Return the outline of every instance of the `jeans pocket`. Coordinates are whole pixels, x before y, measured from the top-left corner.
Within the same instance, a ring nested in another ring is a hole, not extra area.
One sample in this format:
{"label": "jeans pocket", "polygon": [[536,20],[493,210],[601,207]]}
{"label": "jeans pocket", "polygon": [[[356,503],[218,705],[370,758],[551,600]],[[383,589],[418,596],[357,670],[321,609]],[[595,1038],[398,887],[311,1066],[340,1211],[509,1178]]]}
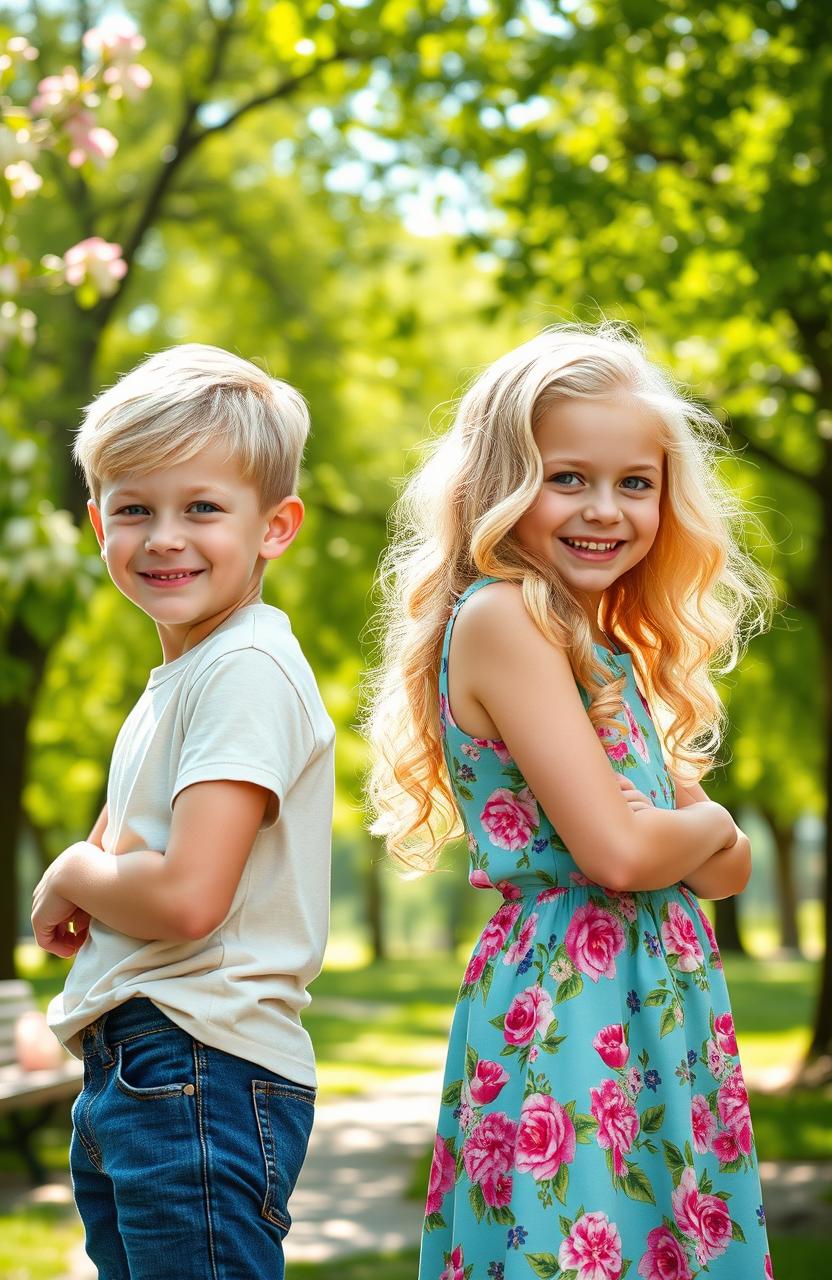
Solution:
{"label": "jeans pocket", "polygon": [[187,1033],[172,1025],[140,1033],[117,1044],[116,1071],[116,1084],[121,1092],[137,1100],[160,1100],[194,1093],[195,1070],[192,1039]]}
{"label": "jeans pocket", "polygon": [[288,1210],[288,1202],[303,1164],[314,1117],[315,1090],[289,1082],[253,1080],[252,1087],[255,1112],[264,1164],[266,1184],[261,1216],[278,1227],[284,1236],[292,1222]]}

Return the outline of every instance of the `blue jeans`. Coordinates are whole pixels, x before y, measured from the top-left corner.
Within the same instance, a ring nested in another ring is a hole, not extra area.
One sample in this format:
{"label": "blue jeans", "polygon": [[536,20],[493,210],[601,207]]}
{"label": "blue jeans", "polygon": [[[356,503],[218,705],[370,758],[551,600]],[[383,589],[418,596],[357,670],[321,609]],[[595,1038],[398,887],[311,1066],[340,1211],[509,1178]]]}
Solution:
{"label": "blue jeans", "polygon": [[290,1225],[287,1203],[304,1160],[313,1119],[315,1091],[191,1038],[146,999],[136,997],[84,1029],[85,1086],[74,1105],[70,1165],[76,1202],[86,1230],[86,1249],[103,1280],[284,1280],[283,1240]]}

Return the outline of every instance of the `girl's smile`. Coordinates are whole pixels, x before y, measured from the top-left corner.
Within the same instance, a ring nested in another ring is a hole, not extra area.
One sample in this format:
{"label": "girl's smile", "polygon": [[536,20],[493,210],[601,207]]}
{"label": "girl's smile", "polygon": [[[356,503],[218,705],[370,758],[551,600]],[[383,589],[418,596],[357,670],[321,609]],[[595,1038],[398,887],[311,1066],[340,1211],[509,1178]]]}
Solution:
{"label": "girl's smile", "polygon": [[542,414],[533,434],[543,460],[544,478],[538,499],[516,524],[515,533],[521,544],[552,564],[569,588],[585,599],[588,609],[595,610],[605,589],[647,555],[658,531],[664,455],[652,417],[631,397],[623,392],[602,400],[564,398]]}

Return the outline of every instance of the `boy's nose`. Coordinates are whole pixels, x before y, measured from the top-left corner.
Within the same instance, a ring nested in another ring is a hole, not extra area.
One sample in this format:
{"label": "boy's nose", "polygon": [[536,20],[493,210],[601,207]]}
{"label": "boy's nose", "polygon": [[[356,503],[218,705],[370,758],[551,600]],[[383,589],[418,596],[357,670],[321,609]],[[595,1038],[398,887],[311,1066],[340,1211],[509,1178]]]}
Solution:
{"label": "boy's nose", "polygon": [[174,549],[183,549],[186,541],[183,532],[174,526],[169,525],[158,527],[149,531],[145,539],[145,549],[149,551],[156,551],[163,552]]}

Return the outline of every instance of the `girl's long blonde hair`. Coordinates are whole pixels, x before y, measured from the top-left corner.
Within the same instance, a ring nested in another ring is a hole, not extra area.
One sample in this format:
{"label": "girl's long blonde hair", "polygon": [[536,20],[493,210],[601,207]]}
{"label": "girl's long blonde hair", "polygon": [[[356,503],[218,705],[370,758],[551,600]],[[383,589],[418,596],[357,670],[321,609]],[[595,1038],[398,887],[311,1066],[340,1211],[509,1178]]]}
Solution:
{"label": "girl's long blonde hair", "polygon": [[623,679],[613,679],[594,653],[590,620],[554,569],[524,548],[512,533],[519,518],[534,504],[543,483],[543,466],[533,433],[542,415],[564,398],[606,398],[623,391],[638,400],[655,421],[666,461],[658,534],[647,556],[613,583],[602,599],[599,620],[603,631],[632,653],[639,680],[662,728],[668,766],[678,779],[697,780],[711,767],[721,739],[724,711],[712,677],[734,667],[749,636],[768,623],[773,597],[768,577],[737,540],[742,508],[717,471],[723,429],[709,412],[684,398],[665,374],[648,361],[638,340],[622,327],[605,322],[595,328],[570,325],[550,329],[504,356],[480,375],[460,401],[454,422],[407,484],[394,512],[394,535],[380,567],[382,662],[373,680],[365,725],[373,753],[368,789],[377,834],[384,834],[389,852],[411,869],[430,870],[444,843],[462,830],[440,738],[438,679],[444,632],[455,601],[474,580],[486,575],[520,584],[526,609],[543,634],[567,652],[578,683],[590,693],[589,716],[596,727],[615,725]]}

